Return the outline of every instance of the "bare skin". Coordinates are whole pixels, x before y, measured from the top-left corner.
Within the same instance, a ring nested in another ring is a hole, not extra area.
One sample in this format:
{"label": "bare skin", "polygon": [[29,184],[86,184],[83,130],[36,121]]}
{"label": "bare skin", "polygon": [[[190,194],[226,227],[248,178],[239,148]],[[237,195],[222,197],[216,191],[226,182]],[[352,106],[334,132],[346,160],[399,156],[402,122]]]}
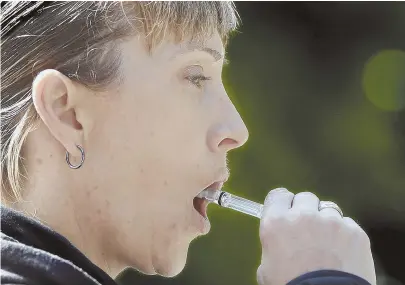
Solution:
{"label": "bare skin", "polygon": [[[19,207],[35,214],[39,219],[65,236],[99,266],[114,276],[127,266],[133,266],[148,274],[176,275],[184,268],[189,244],[194,238],[207,232],[209,227],[193,206],[193,198],[206,187],[215,181],[227,179],[226,153],[244,144],[248,137],[248,130],[228,97],[221,80],[224,49],[220,36],[216,34],[203,45],[218,52],[214,54],[199,50],[203,46],[184,43],[176,45],[167,40],[149,56],[142,41],[136,37],[122,44],[124,82],[119,86],[111,86],[106,92],[97,94],[78,84],[54,70],[47,70],[38,75],[33,84],[34,104],[42,120],[38,129],[28,135],[25,151],[29,178],[25,194],[26,202]],[[80,169],[71,170],[65,162],[66,149],[71,155],[73,164],[80,162],[80,153],[76,145],[82,146],[86,154],[85,162]],[[207,81],[199,80],[198,76],[211,77]]]}
{"label": "bare skin", "polygon": [[257,273],[259,284],[263,285],[272,284],[278,285],[285,284],[297,277],[308,272],[324,269],[341,271],[353,274],[366,280],[371,284],[376,284],[376,274],[368,236],[354,220],[348,217],[343,217],[335,208],[324,208],[319,211],[318,207],[320,202],[318,197],[314,194],[309,192],[302,192],[295,195],[283,187],[270,192],[266,198],[264,212],[260,226],[260,238],[263,246],[262,261]]}
{"label": "bare skin", "polygon": [[[216,33],[202,45],[185,42],[175,44],[167,38],[151,55],[147,54],[143,37],[135,37],[121,44],[124,61],[122,66],[123,82],[119,85],[112,85],[104,92],[94,92],[74,82],[56,70],[44,70],[33,81],[33,98],[35,107],[41,118],[38,128],[29,134],[24,151],[29,178],[24,193],[24,203],[14,206],[37,218],[66,237],[97,265],[114,277],[127,266],[133,267],[147,274],[177,275],[184,267],[190,242],[198,236],[208,233],[210,224],[194,209],[193,199],[201,191],[213,182],[226,180],[229,174],[226,164],[226,153],[243,145],[248,140],[248,130],[224,89],[221,78],[224,49],[220,36]],[[276,281],[269,278],[275,261],[284,259],[286,252],[276,251],[267,240],[273,233],[288,240],[289,231],[275,231],[264,217],[261,226],[263,249],[263,261],[258,278],[265,284],[279,284],[272,282],[291,278],[302,271],[299,266],[278,276]],[[65,160],[65,152],[69,152],[73,165],[80,160],[80,152],[76,145],[82,146],[87,156],[82,167],[76,170],[70,169]],[[302,256],[308,260],[309,269],[317,269],[318,263],[310,264],[314,253]],[[331,252],[336,240],[343,238],[336,235],[326,250]],[[284,219],[283,224],[288,230],[291,224]],[[362,256],[367,259],[369,251],[365,250]],[[343,263],[350,256],[341,256]],[[309,224],[318,222],[308,220]]]}

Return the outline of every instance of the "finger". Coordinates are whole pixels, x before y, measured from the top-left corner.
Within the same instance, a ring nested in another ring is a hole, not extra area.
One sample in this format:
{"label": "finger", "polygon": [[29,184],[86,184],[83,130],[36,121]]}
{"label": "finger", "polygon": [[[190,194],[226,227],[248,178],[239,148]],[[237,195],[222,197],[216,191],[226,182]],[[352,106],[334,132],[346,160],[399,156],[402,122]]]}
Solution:
{"label": "finger", "polygon": [[[343,218],[343,213],[339,206],[335,203],[330,201],[320,201],[319,205],[319,209],[322,216],[330,216],[330,217],[334,216],[338,217]],[[335,215],[338,214],[337,216]]]}
{"label": "finger", "polygon": [[319,198],[314,194],[310,192],[303,192],[296,194],[293,200],[292,207],[293,210],[297,210],[302,211],[302,210],[314,212],[318,212],[319,206]]}
{"label": "finger", "polygon": [[357,231],[363,231],[363,230],[358,223],[351,218],[349,217],[344,217],[343,219],[345,224],[351,229]]}
{"label": "finger", "polygon": [[324,208],[318,213],[323,217],[328,218],[330,217],[337,218],[341,219],[342,217],[340,213],[335,209],[333,208]]}
{"label": "finger", "polygon": [[284,188],[277,188],[271,191],[270,191],[266,198],[264,203],[263,216],[272,215],[278,215],[286,212],[291,208],[291,204],[294,197],[294,194]]}

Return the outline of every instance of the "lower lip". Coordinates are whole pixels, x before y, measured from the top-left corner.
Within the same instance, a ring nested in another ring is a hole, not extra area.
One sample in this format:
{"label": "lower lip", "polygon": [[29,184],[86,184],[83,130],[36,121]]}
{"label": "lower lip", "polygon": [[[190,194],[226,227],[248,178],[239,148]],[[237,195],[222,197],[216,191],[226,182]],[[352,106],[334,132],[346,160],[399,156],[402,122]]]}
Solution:
{"label": "lower lip", "polygon": [[[210,230],[211,226],[210,222],[208,218],[203,216],[193,207],[192,209],[193,213],[193,215],[195,218],[195,223],[197,226],[199,233],[203,235],[208,234]],[[208,205],[208,202],[207,203]]]}

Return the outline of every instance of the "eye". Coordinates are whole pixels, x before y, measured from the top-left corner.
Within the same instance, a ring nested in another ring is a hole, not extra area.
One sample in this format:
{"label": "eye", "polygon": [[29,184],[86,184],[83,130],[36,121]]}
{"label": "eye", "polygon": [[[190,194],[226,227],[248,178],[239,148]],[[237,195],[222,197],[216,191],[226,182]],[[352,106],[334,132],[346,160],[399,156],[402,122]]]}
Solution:
{"label": "eye", "polygon": [[212,78],[201,75],[190,75],[192,76],[187,76],[186,79],[199,88],[202,88],[203,86],[203,82],[205,81],[212,80],[210,79]]}
{"label": "eye", "polygon": [[187,67],[183,72],[183,78],[190,82],[191,83],[195,86],[200,89],[204,86],[204,82],[211,79],[211,77],[208,77],[204,76],[204,70],[202,66],[198,64],[194,64]]}

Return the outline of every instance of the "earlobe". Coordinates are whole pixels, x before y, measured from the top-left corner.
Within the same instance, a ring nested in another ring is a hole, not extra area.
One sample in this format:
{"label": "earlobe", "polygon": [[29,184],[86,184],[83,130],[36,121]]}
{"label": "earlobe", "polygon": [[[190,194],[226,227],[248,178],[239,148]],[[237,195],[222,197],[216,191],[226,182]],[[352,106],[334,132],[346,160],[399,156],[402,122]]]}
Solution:
{"label": "earlobe", "polygon": [[52,135],[70,154],[79,156],[81,155],[76,145],[82,145],[82,126],[77,120],[74,103],[78,92],[77,89],[71,80],[56,70],[49,69],[41,72],[34,80],[32,88],[32,96],[34,105],[38,114]]}

